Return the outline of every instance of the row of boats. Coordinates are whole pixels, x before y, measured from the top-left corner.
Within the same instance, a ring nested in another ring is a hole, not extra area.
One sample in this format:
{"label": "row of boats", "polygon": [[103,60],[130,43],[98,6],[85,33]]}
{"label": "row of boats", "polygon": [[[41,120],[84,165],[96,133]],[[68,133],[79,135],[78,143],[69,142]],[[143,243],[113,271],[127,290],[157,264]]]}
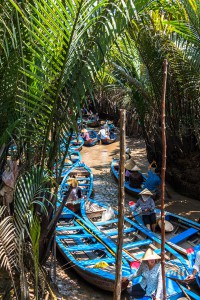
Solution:
{"label": "row of boats", "polygon": [[[80,276],[93,285],[105,290],[113,292],[115,283],[116,261],[118,230],[118,212],[111,208],[106,203],[106,199],[102,199],[102,203],[92,199],[93,181],[93,175],[91,171],[85,164],[81,162],[81,155],[76,152],[71,152],[71,164],[66,165],[63,171],[63,178],[59,188],[58,199],[58,207],[62,201],[66,191],[69,187],[68,182],[68,178],[75,177],[79,184],[82,190],[83,197],[75,203],[71,209],[64,207],[56,229],[56,240],[58,248],[67,261],[70,267],[73,267]],[[193,292],[184,285],[186,276],[192,273],[192,268],[195,257],[194,252],[198,249],[200,242],[200,224],[174,214],[166,212],[165,217],[173,226],[173,230],[166,234],[166,241],[165,246],[167,299],[176,300],[187,295],[192,299],[200,299],[200,296]],[[121,286],[124,291],[129,283],[129,277],[137,272],[140,264],[140,260],[148,248],[153,249],[157,254],[161,254],[161,232],[153,233],[145,227],[139,214],[133,219],[126,216],[124,221],[122,271],[122,281]],[[137,279],[133,279],[133,284],[137,283]],[[160,212],[158,209],[156,212],[159,217]],[[142,299],[151,299],[147,297]]]}

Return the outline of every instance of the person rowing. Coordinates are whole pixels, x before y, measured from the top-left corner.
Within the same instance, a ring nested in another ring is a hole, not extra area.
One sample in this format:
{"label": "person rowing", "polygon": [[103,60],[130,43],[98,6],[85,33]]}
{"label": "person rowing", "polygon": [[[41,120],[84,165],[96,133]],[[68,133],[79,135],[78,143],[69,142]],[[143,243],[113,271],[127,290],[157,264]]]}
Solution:
{"label": "person rowing", "polygon": [[156,223],[155,203],[151,196],[153,196],[153,194],[148,189],[144,189],[138,194],[141,195],[141,196],[136,203],[132,210],[133,217],[134,215],[134,211],[139,208],[141,209],[141,213],[143,221],[146,227],[154,232],[155,232],[156,224]]}

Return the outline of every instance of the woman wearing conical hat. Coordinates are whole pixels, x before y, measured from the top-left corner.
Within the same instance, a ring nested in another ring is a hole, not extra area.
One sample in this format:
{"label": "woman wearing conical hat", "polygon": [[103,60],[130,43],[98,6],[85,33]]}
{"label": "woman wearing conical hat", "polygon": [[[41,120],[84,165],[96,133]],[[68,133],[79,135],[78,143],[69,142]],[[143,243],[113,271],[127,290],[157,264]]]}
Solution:
{"label": "woman wearing conical hat", "polygon": [[69,178],[67,182],[69,186],[73,187],[72,188],[71,192],[68,198],[67,203],[72,203],[81,198],[82,197],[82,193],[81,189],[78,185],[78,183],[77,179],[72,177],[73,178]]}
{"label": "woman wearing conical hat", "polygon": [[132,169],[135,167],[136,163],[132,157],[130,160],[129,158],[126,162],[125,167],[126,172],[125,173],[125,180],[128,181],[129,181],[129,177],[130,175],[133,171]]}
{"label": "woman wearing conical hat", "polygon": [[162,276],[160,260],[162,258],[156,254],[150,247],[146,252],[141,260],[142,261],[138,270],[136,274],[132,276],[128,279],[132,279],[134,277],[142,276],[142,279],[139,284],[136,284],[131,287],[128,291],[130,295],[130,299],[140,299],[146,295],[152,297],[156,300],[160,300],[163,299],[162,280]]}
{"label": "woman wearing conical hat", "polygon": [[140,169],[136,164],[132,169],[132,173],[129,176],[129,183],[130,187],[137,188],[141,188],[142,183],[144,182],[144,178],[140,172],[139,173]]}
{"label": "woman wearing conical hat", "polygon": [[156,222],[156,214],[154,210],[155,210],[155,203],[151,196],[153,196],[153,195],[148,189],[144,189],[138,194],[141,195],[141,198],[139,198],[135,205],[133,209],[133,213],[136,209],[140,208],[143,221],[146,227],[154,232],[155,232]]}

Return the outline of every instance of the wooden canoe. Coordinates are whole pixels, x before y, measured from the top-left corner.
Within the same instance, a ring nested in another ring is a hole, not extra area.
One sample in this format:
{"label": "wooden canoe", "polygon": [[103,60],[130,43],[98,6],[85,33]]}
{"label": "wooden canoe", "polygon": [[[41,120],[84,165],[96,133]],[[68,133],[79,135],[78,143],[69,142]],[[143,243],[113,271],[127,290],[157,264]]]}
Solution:
{"label": "wooden canoe", "polygon": [[[134,258],[136,262],[141,259],[148,248],[150,248],[154,251],[159,255],[161,254],[161,240],[159,236],[150,231],[145,227],[141,226],[135,222],[126,217],[125,216],[124,227],[124,236],[123,253],[123,257],[127,259]],[[115,245],[117,243],[118,233],[118,214],[114,209],[113,211],[114,215],[112,219],[106,221],[102,221],[103,212],[104,212],[108,209],[108,205],[104,203],[98,202],[92,199],[88,199],[85,201],[81,201],[81,214],[87,223],[99,229],[100,232],[110,238]],[[186,276],[192,272],[192,268],[189,267],[189,261],[179,253],[166,243],[165,245],[166,257],[166,274],[169,278],[179,280],[184,280]]]}
{"label": "wooden canoe", "polygon": [[97,144],[98,142],[98,138],[97,134],[94,130],[88,129],[87,128],[90,138],[90,140],[86,141],[84,141],[84,146],[91,147]]}
{"label": "wooden canoe", "polygon": [[[93,229],[87,226],[85,221],[75,214],[71,212],[72,214],[72,218],[61,219],[58,223],[56,229],[56,243],[59,250],[68,263],[68,267],[72,267],[81,277],[91,284],[101,289],[112,292],[114,291],[115,283],[115,272],[116,262],[115,253],[108,249],[108,246],[99,241],[96,237],[97,232]],[[122,283],[121,287],[123,291],[127,286],[129,282],[127,279],[131,274],[131,270],[129,264],[123,259],[122,272]]]}
{"label": "wooden canoe", "polygon": [[[200,242],[200,224],[186,218],[169,212],[165,212],[165,220],[169,222],[173,225],[172,228],[173,230],[169,232],[165,230],[165,235],[166,241],[169,245],[182,254],[187,255],[187,249],[197,246]],[[141,214],[140,214],[136,211],[134,212],[135,218],[139,225],[144,226],[145,226],[143,222]],[[157,220],[157,224],[161,218],[161,211],[158,209],[156,209]],[[158,235],[161,235],[161,230],[158,224],[156,230],[157,228]]]}
{"label": "wooden canoe", "polygon": [[100,122],[96,120],[90,119],[92,120],[88,120],[87,122],[87,126],[92,127],[99,127],[100,126]]}
{"label": "wooden canoe", "polygon": [[113,134],[113,138],[112,139],[108,138],[104,139],[101,139],[101,143],[105,145],[107,145],[115,142],[117,137],[116,138],[116,134]]}
{"label": "wooden canoe", "polygon": [[[61,182],[66,173],[69,169],[70,168],[74,165],[80,162],[82,159],[81,155],[79,151],[71,151],[73,152],[69,152],[65,159],[65,161],[62,169],[61,176]],[[62,161],[60,158],[57,163],[54,164],[53,175],[53,177],[56,177],[56,167],[57,169],[57,173],[59,173]]]}
{"label": "wooden canoe", "polygon": [[[113,159],[111,163],[111,170],[114,176],[117,181],[119,180],[119,159]],[[134,188],[130,186],[129,181],[125,181],[124,185],[126,192],[127,192],[136,197],[142,190],[141,188]],[[143,173],[142,175],[144,179],[145,182],[146,178],[146,177]]]}
{"label": "wooden canoe", "polygon": [[[58,193],[58,197],[59,201],[62,201],[64,195],[68,189],[69,188],[68,181],[69,178],[75,177],[78,182],[82,192],[82,197],[90,197],[92,193],[93,189],[93,175],[90,168],[87,167],[84,163],[80,162],[78,162],[68,169],[61,183]],[[80,207],[80,200],[78,200],[73,203],[69,203],[68,207],[75,211],[78,211]],[[66,213],[64,207],[63,212],[64,213]]]}

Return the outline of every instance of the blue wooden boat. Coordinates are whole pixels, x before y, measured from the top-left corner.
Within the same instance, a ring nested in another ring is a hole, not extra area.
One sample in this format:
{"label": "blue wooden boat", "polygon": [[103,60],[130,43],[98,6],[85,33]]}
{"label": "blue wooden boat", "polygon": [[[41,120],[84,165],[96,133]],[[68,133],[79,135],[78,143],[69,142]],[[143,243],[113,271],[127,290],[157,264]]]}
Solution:
{"label": "blue wooden boat", "polygon": [[77,137],[72,138],[71,142],[70,140],[69,151],[81,151],[83,144],[84,146],[84,141],[82,137],[79,135],[77,136],[79,137]]}
{"label": "blue wooden boat", "polygon": [[[69,145],[68,150],[69,152],[76,151],[81,151],[82,147],[84,143],[84,141],[82,137],[81,138],[80,134],[76,135],[77,134],[73,134]],[[60,151],[61,153],[65,153],[66,149],[67,145],[68,147],[68,142],[69,136],[70,135],[66,134],[65,135],[61,142],[60,147]]]}
{"label": "blue wooden boat", "polygon": [[[56,232],[56,239],[57,247],[68,263],[68,267],[72,267],[78,274],[88,282],[104,290],[113,292],[115,284],[115,273],[116,261],[115,252],[111,251],[103,241],[99,242],[99,238],[97,230],[90,227],[80,217],[66,209],[67,217],[72,213],[72,218],[66,218],[62,219],[57,223]],[[129,265],[126,260],[123,259],[122,272],[122,283],[121,287],[123,291],[126,288],[129,282],[128,278],[131,274],[131,270]]]}
{"label": "blue wooden boat", "polygon": [[[114,176],[117,181],[119,180],[119,159],[115,159],[115,157],[112,161],[111,166],[111,170]],[[134,196],[138,196],[138,194],[143,190],[139,188],[134,188],[130,186],[129,181],[125,181],[124,186],[126,191]],[[144,179],[145,182],[146,178],[146,177],[143,173],[142,175]]]}
{"label": "blue wooden boat", "polygon": [[99,127],[100,126],[100,122],[95,119],[91,119],[87,121],[87,126],[92,127]]}
{"label": "blue wooden boat", "polygon": [[[139,225],[125,216],[124,229],[124,236],[123,253],[123,257],[129,260],[131,258],[136,261],[140,260],[143,256],[145,252],[149,247],[158,254],[160,255],[161,251],[160,247],[161,243],[160,237],[147,229],[147,228]],[[103,216],[108,209],[108,205],[96,201],[92,199],[88,199],[81,202],[81,214],[87,223],[94,227],[97,227],[102,234],[104,234],[116,244],[118,236],[118,214],[114,209],[112,219],[104,220]],[[192,268],[189,265],[189,261],[176,251],[172,247],[166,243],[165,245],[166,255],[166,276],[172,279],[184,281],[185,277],[192,272]]]}
{"label": "blue wooden boat", "polygon": [[[171,226],[170,230],[167,230],[167,227],[165,232],[166,242],[177,251],[185,255],[187,255],[187,249],[191,248],[191,246],[194,247],[200,244],[200,224],[181,216],[169,212],[165,212],[165,220],[169,222]],[[158,209],[156,209],[157,223],[157,232],[161,232],[160,228],[161,224],[161,211]],[[135,215],[135,219],[139,225],[144,226],[143,220],[141,215],[139,211],[135,211],[134,214]]]}
{"label": "blue wooden boat", "polygon": [[107,145],[115,142],[117,137],[115,133],[113,133],[113,137],[111,138],[101,139],[101,143],[105,145]]}
{"label": "blue wooden boat", "polygon": [[[58,193],[58,197],[59,201],[62,201],[64,195],[68,190],[69,186],[68,181],[68,179],[75,177],[78,182],[80,189],[81,187],[82,195],[84,198],[89,197],[91,196],[93,189],[93,175],[90,168],[89,168],[82,162],[78,162],[71,166],[67,171],[60,185],[60,187]],[[72,210],[77,211],[79,210],[80,206],[80,200],[77,200],[77,201],[68,205]],[[66,214],[65,209],[64,207],[62,214]]]}
{"label": "blue wooden boat", "polygon": [[90,138],[90,140],[86,141],[84,141],[84,146],[91,147],[97,144],[98,142],[98,137],[97,133],[93,130],[89,129],[86,130],[88,131]]}
{"label": "blue wooden boat", "polygon": [[[70,152],[69,152],[65,159],[65,161],[62,170],[61,177],[61,181],[69,168],[70,168],[74,165],[80,162],[82,159],[81,155],[79,151],[72,151]],[[54,164],[53,175],[53,177],[56,177],[56,168],[57,166],[57,171],[59,174],[62,160],[60,158],[57,163]]]}

